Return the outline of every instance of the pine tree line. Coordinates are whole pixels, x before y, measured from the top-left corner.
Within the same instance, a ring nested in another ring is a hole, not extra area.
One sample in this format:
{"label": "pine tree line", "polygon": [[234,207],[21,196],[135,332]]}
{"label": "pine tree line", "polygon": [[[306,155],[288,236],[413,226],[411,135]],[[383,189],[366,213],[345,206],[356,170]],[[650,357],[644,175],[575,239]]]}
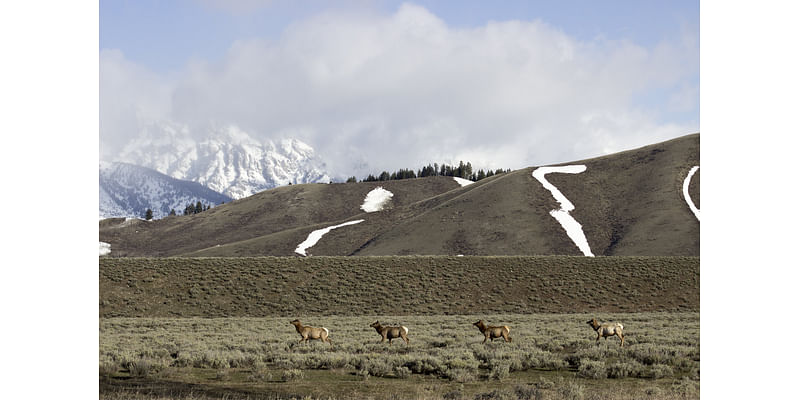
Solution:
{"label": "pine tree line", "polygon": [[[377,176],[370,174],[360,182],[366,182],[396,180],[418,178],[433,176],[442,176],[457,177],[474,181],[478,181],[485,178],[511,171],[511,169],[504,170],[500,169],[493,171],[489,169],[485,171],[481,169],[475,172],[470,162],[465,163],[461,160],[458,166],[454,166],[443,163],[440,166],[438,163],[430,164],[417,170],[416,172],[412,169],[401,169],[391,173],[384,171]],[[347,179],[347,183],[358,182],[354,175]]]}
{"label": "pine tree line", "polygon": [[[184,208],[183,215],[190,215],[199,213],[211,209],[213,205],[203,204],[200,200],[195,204],[189,204]],[[145,212],[145,219],[149,220],[153,219],[153,213],[152,209],[148,208]],[[168,216],[177,216],[175,209],[171,209]]]}
{"label": "pine tree line", "polygon": [[196,204],[188,204],[185,208],[183,214],[184,215],[198,214],[199,213],[207,210],[213,207],[209,206],[211,205],[201,203],[199,200]]}

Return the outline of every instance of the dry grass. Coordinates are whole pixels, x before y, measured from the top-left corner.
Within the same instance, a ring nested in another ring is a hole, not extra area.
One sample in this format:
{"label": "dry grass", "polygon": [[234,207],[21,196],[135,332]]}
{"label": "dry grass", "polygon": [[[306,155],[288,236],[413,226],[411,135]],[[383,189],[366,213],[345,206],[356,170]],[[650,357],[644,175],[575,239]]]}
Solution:
{"label": "dry grass", "polygon": [[[329,328],[334,347],[317,343],[297,344],[298,336],[286,318],[113,318],[100,320],[100,370],[114,364],[119,370],[102,379],[104,391],[112,398],[126,386],[125,376],[139,376],[137,382],[172,383],[171,389],[187,384],[203,393],[236,389],[252,397],[290,395],[342,398],[358,397],[391,398],[387,393],[412,393],[407,398],[440,398],[457,390],[463,399],[489,393],[489,398],[514,398],[516,392],[539,395],[530,398],[593,398],[592,393],[615,393],[621,398],[694,398],[699,397],[699,313],[636,313],[632,314],[584,314],[534,315],[400,316],[322,317],[309,319],[309,323]],[[626,348],[611,340],[595,345],[593,331],[583,322],[592,316],[623,322],[626,327]],[[380,337],[368,326],[374,319],[409,326],[410,345],[379,343]],[[470,324],[479,318],[510,325],[513,342],[480,344],[484,337]],[[133,364],[150,370],[143,372],[130,368]]]}

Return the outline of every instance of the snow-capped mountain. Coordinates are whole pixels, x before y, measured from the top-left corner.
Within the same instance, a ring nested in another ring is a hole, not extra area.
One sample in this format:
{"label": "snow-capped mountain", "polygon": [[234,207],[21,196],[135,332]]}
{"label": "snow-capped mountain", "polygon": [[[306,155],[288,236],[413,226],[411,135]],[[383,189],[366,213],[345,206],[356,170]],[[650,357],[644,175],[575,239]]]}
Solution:
{"label": "snow-capped mountain", "polygon": [[157,219],[167,216],[173,208],[179,216],[182,212],[188,204],[196,204],[199,200],[203,205],[215,206],[233,199],[194,182],[183,181],[173,178],[151,169],[130,164],[117,162],[111,163],[101,161],[99,174],[100,192],[100,203],[99,212],[101,218],[118,217],[134,217],[143,218],[148,207],[153,211],[153,217]]}
{"label": "snow-capped mountain", "polygon": [[276,143],[268,140],[261,143],[235,126],[212,128],[203,140],[194,140],[187,127],[167,122],[160,122],[146,126],[141,135],[124,149],[120,157],[121,161],[151,168],[174,178],[196,182],[235,199],[243,198],[264,190],[291,183],[330,183],[330,178],[325,171],[325,165],[310,146],[296,139],[285,139]]}

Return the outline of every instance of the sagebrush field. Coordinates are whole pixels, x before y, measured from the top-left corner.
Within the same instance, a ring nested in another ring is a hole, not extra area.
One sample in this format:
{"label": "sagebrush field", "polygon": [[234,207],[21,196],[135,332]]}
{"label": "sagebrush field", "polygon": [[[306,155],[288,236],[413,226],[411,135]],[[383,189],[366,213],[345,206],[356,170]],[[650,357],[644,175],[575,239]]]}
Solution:
{"label": "sagebrush field", "polygon": [[[700,398],[699,258],[684,257],[352,257],[266,258],[236,259],[100,259],[100,396],[106,399],[226,398],[417,399],[642,399]],[[595,343],[596,334],[585,322],[593,317],[625,324],[625,348],[614,337]],[[333,345],[317,341],[298,343],[300,336],[289,322],[296,317],[306,325],[328,328]],[[389,346],[369,325],[377,319],[383,324],[408,326],[409,347],[397,339]],[[480,319],[495,325],[510,325],[512,342],[495,341],[482,344],[483,337],[473,323]]]}
{"label": "sagebrush field", "polygon": [[[298,344],[299,337],[287,318],[113,318],[101,320],[100,369],[105,398],[125,398],[133,393],[149,393],[164,396],[216,397],[214,393],[228,393],[228,398],[297,397],[334,398],[586,398],[601,394],[619,398],[694,398],[699,396],[700,359],[699,313],[638,313],[630,314],[589,314],[525,315],[316,317],[303,322],[329,328],[333,345],[316,341]],[[616,337],[595,343],[596,335],[585,322],[593,316],[610,321],[620,321],[625,325],[626,347],[620,347]],[[410,344],[383,342],[369,324],[377,320],[390,324],[402,324],[408,327]],[[471,324],[481,318],[489,322],[510,325],[512,342],[497,340],[482,345],[483,335]]]}

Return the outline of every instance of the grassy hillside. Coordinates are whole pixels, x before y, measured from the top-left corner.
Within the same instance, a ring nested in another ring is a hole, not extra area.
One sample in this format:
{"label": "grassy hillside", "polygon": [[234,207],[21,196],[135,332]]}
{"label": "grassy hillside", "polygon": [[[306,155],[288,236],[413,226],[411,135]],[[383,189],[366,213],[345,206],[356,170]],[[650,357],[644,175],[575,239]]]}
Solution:
{"label": "grassy hillside", "polygon": [[[191,216],[176,216],[154,221],[130,221],[123,225],[119,219],[100,221],[100,241],[111,243],[115,256],[171,256],[228,243],[243,241],[301,227],[310,227],[330,221],[335,221],[364,213],[360,208],[367,194],[380,185],[395,194],[387,209],[403,206],[460,187],[453,179],[444,177],[433,177],[424,179],[344,184],[315,184],[291,185],[264,191],[249,197],[231,202]],[[289,256],[299,242],[303,241],[309,232],[305,232],[300,240],[291,244],[291,250],[280,254]],[[278,254],[274,253],[253,253],[258,254]]]}
{"label": "grassy hillside", "polygon": [[430,315],[445,314],[699,311],[699,259],[695,257],[444,257],[406,257],[210,258],[101,258],[99,272],[99,317],[244,317],[334,315]]}
{"label": "grassy hillside", "polygon": [[[100,241],[111,243],[112,257],[141,256],[243,257],[248,256],[292,256],[296,247],[314,230],[358,219],[365,222],[329,232],[307,252],[316,256],[365,255],[581,255],[576,246],[549,212],[560,207],[551,194],[532,176],[535,166],[491,177],[462,188],[450,177],[433,177],[395,181],[322,185],[296,185],[269,190],[196,215],[172,217],[157,221],[100,221]],[[594,255],[654,256],[699,256],[699,222],[686,205],[682,192],[683,181],[692,166],[699,165],[700,135],[694,134],[633,150],[565,164],[583,164],[588,168],[581,174],[547,174],[546,179],[557,187],[576,207],[570,214],[581,224]],[[366,213],[359,209],[367,193],[380,185],[395,194],[385,211]],[[690,184],[690,195],[699,208],[699,171]]]}

